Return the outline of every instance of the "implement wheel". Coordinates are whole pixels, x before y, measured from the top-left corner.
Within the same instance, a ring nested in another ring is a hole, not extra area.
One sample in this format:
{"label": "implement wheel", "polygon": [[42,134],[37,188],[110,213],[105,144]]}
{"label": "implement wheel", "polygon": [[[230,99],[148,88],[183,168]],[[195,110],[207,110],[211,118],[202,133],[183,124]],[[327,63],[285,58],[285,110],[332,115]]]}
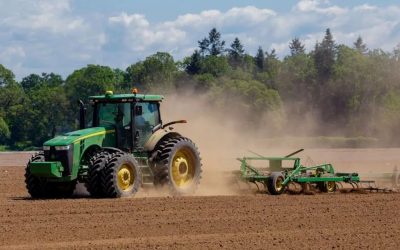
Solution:
{"label": "implement wheel", "polygon": [[285,190],[287,188],[283,185],[284,179],[284,177],[281,172],[272,172],[270,176],[268,177],[267,182],[267,186],[268,192],[272,195],[278,195],[282,194]]}
{"label": "implement wheel", "polygon": [[179,136],[165,139],[159,143],[155,150],[156,154],[153,167],[154,177],[154,184],[160,186],[165,184],[169,185],[171,190],[174,195],[182,195],[194,193],[198,186],[201,178],[201,159],[197,148],[191,140],[187,138]]}
{"label": "implement wheel", "polygon": [[317,185],[321,192],[331,193],[336,191],[336,183],[333,181],[329,181],[327,182],[321,182],[317,184]]}
{"label": "implement wheel", "polygon": [[137,162],[132,155],[121,152],[116,153],[112,154],[106,165],[102,174],[102,185],[103,191],[105,196],[110,198],[121,197],[129,197],[134,195],[138,190],[141,185],[142,178],[141,171]]}

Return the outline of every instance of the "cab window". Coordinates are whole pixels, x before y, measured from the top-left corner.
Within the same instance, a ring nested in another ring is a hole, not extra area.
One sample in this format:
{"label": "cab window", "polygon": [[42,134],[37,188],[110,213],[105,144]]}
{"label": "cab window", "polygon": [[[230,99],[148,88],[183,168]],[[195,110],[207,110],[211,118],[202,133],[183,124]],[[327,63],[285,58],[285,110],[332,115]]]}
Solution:
{"label": "cab window", "polygon": [[99,104],[99,112],[98,110],[99,118],[99,126],[116,125],[128,126],[129,125],[131,120],[130,103],[101,103],[103,104]]}

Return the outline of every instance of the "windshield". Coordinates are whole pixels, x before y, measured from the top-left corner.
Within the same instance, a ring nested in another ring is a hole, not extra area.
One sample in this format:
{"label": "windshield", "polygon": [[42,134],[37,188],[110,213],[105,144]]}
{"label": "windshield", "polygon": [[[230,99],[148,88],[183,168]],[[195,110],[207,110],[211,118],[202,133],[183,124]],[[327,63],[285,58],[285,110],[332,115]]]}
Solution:
{"label": "windshield", "polygon": [[99,121],[98,126],[120,125],[125,126],[129,125],[131,120],[130,103],[101,103],[100,105],[99,103],[98,113]]}

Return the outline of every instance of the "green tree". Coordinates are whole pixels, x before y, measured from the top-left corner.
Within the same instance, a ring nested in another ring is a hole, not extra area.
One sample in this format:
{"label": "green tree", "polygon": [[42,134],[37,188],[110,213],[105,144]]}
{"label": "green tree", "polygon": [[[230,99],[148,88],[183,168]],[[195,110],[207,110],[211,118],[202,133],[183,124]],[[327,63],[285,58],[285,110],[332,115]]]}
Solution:
{"label": "green tree", "polygon": [[28,140],[32,142],[32,145],[39,146],[46,140],[55,136],[59,131],[67,128],[71,129],[67,123],[68,111],[69,103],[62,86],[52,86],[50,82],[46,82],[46,84],[38,88],[36,88],[29,93],[30,107],[26,113],[26,118],[30,120],[31,126],[28,131]]}
{"label": "green tree", "polygon": [[277,57],[275,49],[272,49],[270,53],[266,52],[265,55],[266,53],[264,68],[268,75],[268,77],[269,81],[267,83],[270,87],[275,88],[276,88],[276,78],[279,72],[280,68],[280,62],[278,58]]}
{"label": "green tree", "polygon": [[230,70],[230,67],[228,61],[226,57],[211,56],[207,56],[202,62],[202,66],[201,73],[204,74],[210,74],[216,77],[222,76]]}
{"label": "green tree", "polygon": [[125,81],[127,86],[132,86],[130,85],[137,86],[137,85],[141,86],[144,84],[145,80],[144,69],[144,65],[142,61],[141,61],[127,67],[125,75]]}
{"label": "green tree", "polygon": [[309,112],[315,109],[316,104],[314,99],[318,90],[316,83],[316,72],[313,59],[309,54],[297,54],[285,57],[282,63],[281,70],[277,76],[278,88],[280,94],[284,102],[288,112],[298,118],[303,118],[305,113]]}
{"label": "green tree", "polygon": [[41,87],[43,85],[51,86],[52,87],[60,86],[63,84],[63,80],[61,76],[53,73],[48,74],[43,72],[41,76],[40,76],[36,74],[31,74],[28,76],[23,78],[20,84],[23,87],[24,91],[28,91],[28,92],[35,88]]}
{"label": "green tree", "polygon": [[259,71],[263,71],[264,69],[264,65],[265,61],[264,52],[261,46],[260,45],[257,51],[257,53],[255,57],[255,63]]}
{"label": "green tree", "polygon": [[6,68],[1,64],[0,65],[0,87],[3,87],[11,84],[16,83],[14,77],[15,79],[15,77],[12,71]]}
{"label": "green tree", "polygon": [[354,47],[358,52],[362,54],[366,54],[368,51],[367,45],[364,43],[360,35],[354,43]]}
{"label": "green tree", "polygon": [[230,61],[233,66],[237,66],[241,64],[243,60],[244,55],[244,51],[243,46],[237,36],[230,46],[230,49],[228,49],[228,54]]}
{"label": "green tree", "polygon": [[220,32],[217,31],[216,28],[212,28],[210,32],[209,33],[208,38],[206,37],[199,41],[198,42],[200,50],[201,55],[207,55],[216,56],[221,55],[224,51],[225,41],[221,40],[221,36]]}
{"label": "green tree", "polygon": [[289,46],[291,54],[291,56],[295,56],[300,54],[304,54],[305,52],[305,48],[304,46],[299,39],[300,38],[295,37],[290,43]]}
{"label": "green tree", "polygon": [[23,116],[22,112],[24,109],[25,95],[20,85],[15,81],[13,72],[0,64],[0,117],[1,143],[3,143],[8,139],[10,139],[10,143],[13,144],[13,142],[20,139],[19,135],[23,134],[27,131],[22,128],[23,124],[18,124],[16,120],[17,117]]}
{"label": "green tree", "polygon": [[43,80],[42,77],[36,74],[31,74],[28,76],[23,78],[21,82],[21,85],[25,91],[29,91],[29,90],[34,88],[37,86],[41,85]]}
{"label": "green tree", "polygon": [[76,70],[70,75],[67,77],[65,85],[67,93],[68,98],[70,98],[71,102],[75,107],[76,101],[80,99],[85,100],[92,95],[104,94],[108,90],[114,90],[115,88],[116,78],[114,72],[109,66],[92,65],[91,64],[86,67]]}
{"label": "green tree", "polygon": [[186,64],[185,70],[188,74],[192,75],[199,74],[201,70],[202,57],[201,56],[199,51],[197,50],[195,50],[193,54],[187,60],[185,64]]}
{"label": "green tree", "polygon": [[323,83],[327,81],[331,76],[336,55],[336,46],[329,28],[325,32],[324,38],[321,43],[317,42],[315,46],[314,55],[315,65],[319,76]]}
{"label": "green tree", "polygon": [[10,131],[7,124],[1,116],[0,117],[0,144],[5,144],[8,140],[10,137]]}

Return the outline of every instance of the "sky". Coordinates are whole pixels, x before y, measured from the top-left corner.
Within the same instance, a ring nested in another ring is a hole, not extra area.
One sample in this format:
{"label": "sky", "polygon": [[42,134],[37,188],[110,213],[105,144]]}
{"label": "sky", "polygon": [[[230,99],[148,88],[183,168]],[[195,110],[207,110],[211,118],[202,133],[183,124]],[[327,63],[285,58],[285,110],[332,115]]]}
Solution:
{"label": "sky", "polygon": [[400,42],[400,0],[371,0],[367,1],[355,0],[281,0],[254,0],[250,1],[232,0],[197,0],[166,0],[162,1],[146,0],[0,0],[0,64],[13,71],[18,81],[32,73],[38,74],[54,72],[66,77],[75,70],[84,67],[88,64],[98,64],[122,69],[159,51],[168,52],[177,60],[191,55],[197,46],[197,41],[205,37],[212,28],[216,27],[228,47],[237,36],[248,54],[254,55],[260,45],[266,52],[274,48],[280,57],[287,55],[289,50],[288,44],[293,37],[298,37],[305,44],[308,51],[312,50],[316,42],[322,40],[326,29],[330,28],[336,42],[350,46],[360,35],[370,49],[380,48],[386,51],[392,51]]}

